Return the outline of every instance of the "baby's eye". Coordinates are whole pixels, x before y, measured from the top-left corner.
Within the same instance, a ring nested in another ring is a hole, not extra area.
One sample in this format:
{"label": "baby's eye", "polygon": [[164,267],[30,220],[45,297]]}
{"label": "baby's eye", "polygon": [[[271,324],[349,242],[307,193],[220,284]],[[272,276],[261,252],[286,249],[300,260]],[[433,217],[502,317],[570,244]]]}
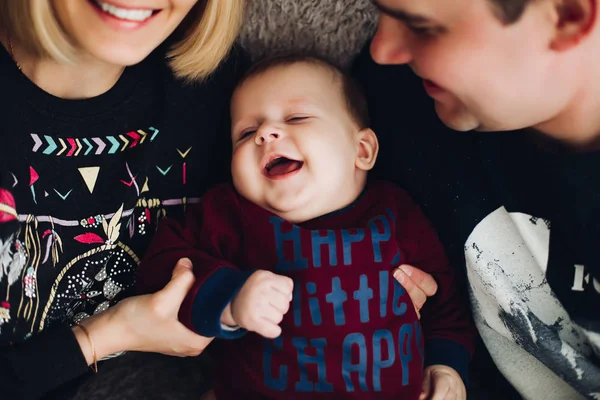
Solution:
{"label": "baby's eye", "polygon": [[289,123],[301,122],[306,120],[310,118],[309,116],[292,116],[287,119],[286,122]]}
{"label": "baby's eye", "polygon": [[239,136],[238,140],[242,140],[254,134],[257,131],[254,129],[247,129],[249,130],[242,131],[242,132]]}

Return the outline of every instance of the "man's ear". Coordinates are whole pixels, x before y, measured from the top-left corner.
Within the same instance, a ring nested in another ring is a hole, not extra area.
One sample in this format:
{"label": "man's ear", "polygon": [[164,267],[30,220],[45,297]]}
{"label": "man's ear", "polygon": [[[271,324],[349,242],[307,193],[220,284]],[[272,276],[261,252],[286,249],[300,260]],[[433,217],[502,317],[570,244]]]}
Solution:
{"label": "man's ear", "polygon": [[592,31],[596,23],[596,16],[598,0],[553,0],[554,5],[555,21],[555,35],[551,43],[551,49],[558,51],[563,51],[568,50],[575,46]]}
{"label": "man's ear", "polygon": [[357,143],[358,149],[355,166],[359,169],[365,171],[369,171],[374,167],[377,156],[378,155],[379,145],[377,137],[373,131],[369,128],[361,129],[357,134]]}

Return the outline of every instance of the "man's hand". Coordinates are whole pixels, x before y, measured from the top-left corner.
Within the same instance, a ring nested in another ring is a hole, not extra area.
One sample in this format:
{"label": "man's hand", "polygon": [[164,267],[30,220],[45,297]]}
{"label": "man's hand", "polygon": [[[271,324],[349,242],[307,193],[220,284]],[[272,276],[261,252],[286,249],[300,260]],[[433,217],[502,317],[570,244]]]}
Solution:
{"label": "man's hand", "polygon": [[[253,331],[267,338],[277,338],[281,333],[280,323],[289,309],[293,291],[293,280],[287,276],[278,275],[266,270],[259,270],[251,275],[231,302],[230,309],[232,320],[238,325],[249,331]],[[227,318],[222,317],[222,323],[227,323]]]}
{"label": "man's hand", "polygon": [[437,284],[431,275],[420,270],[412,266],[404,264],[397,268],[393,275],[396,280],[400,283],[407,292],[415,308],[418,317],[420,318],[420,310],[426,302],[427,298],[433,296],[437,291]]}
{"label": "man's hand", "polygon": [[425,368],[422,386],[422,391],[418,400],[466,400],[466,388],[460,376],[453,368],[443,365],[433,365]]}

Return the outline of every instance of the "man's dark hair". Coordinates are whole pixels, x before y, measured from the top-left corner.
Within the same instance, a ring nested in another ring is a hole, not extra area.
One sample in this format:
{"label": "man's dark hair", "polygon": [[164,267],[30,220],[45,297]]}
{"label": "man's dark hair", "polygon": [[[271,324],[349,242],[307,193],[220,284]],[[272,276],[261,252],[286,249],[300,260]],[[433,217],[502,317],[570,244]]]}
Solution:
{"label": "man's dark hair", "polygon": [[495,12],[502,22],[508,25],[514,23],[518,21],[524,12],[530,0],[488,0],[491,2]]}
{"label": "man's dark hair", "polygon": [[295,54],[291,55],[283,55],[269,58],[259,62],[249,69],[237,85],[239,88],[245,81],[262,74],[272,69],[299,63],[314,65],[323,68],[332,74],[333,78],[339,82],[341,95],[345,101],[347,109],[354,121],[360,129],[368,128],[370,125],[367,103],[364,93],[360,85],[347,73],[337,66],[322,58],[314,55]]}

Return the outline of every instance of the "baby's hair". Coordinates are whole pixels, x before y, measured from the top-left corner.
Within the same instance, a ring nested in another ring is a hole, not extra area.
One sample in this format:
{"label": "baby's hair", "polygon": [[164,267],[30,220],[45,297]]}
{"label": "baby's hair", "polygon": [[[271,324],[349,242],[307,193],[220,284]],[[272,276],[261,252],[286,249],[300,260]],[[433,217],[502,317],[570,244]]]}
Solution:
{"label": "baby's hair", "polygon": [[339,82],[342,96],[345,99],[346,107],[352,118],[360,129],[368,128],[370,125],[367,103],[362,87],[348,74],[333,64],[324,59],[313,55],[296,54],[290,55],[278,56],[266,59],[257,63],[250,68],[238,83],[238,88],[251,78],[255,77],[275,68],[288,66],[299,63],[303,63],[320,67],[332,73],[333,77]]}

